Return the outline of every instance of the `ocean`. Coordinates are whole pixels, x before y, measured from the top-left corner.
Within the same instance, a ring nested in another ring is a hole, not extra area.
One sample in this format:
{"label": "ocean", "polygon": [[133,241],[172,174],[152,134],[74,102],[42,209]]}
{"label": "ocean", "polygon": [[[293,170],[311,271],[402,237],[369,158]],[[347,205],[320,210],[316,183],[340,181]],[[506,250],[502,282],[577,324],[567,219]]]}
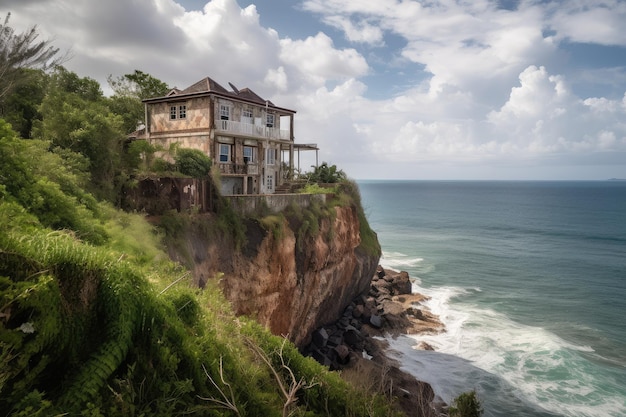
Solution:
{"label": "ocean", "polygon": [[[407,271],[414,280],[414,290],[432,298],[425,305],[445,323],[447,332],[436,335],[403,336],[389,340],[393,351],[405,370],[430,383],[437,394],[448,403],[462,392],[476,390],[483,405],[485,417],[506,416],[527,417],[585,417],[626,416],[626,181],[553,182],[548,181],[406,181],[363,180],[358,182],[365,211],[371,226],[377,232],[383,251],[381,266],[388,268]],[[435,347],[435,351],[421,351],[413,348],[421,340]]]}

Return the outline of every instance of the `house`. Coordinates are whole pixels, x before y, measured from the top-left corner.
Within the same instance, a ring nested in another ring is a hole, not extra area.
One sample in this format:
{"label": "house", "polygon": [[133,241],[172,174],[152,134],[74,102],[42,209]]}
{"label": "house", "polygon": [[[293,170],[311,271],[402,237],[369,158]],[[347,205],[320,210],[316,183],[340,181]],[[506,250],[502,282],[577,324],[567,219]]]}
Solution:
{"label": "house", "polygon": [[262,194],[273,194],[282,183],[291,178],[294,168],[294,150],[309,149],[315,145],[294,145],[294,119],[295,111],[277,106],[247,88],[239,90],[229,83],[232,90],[227,90],[208,76],[183,90],[173,89],[164,97],[144,99],[146,125],[143,137],[152,144],[167,150],[174,144],[186,148],[197,149],[208,155],[219,168],[221,175],[221,191],[223,195]]}

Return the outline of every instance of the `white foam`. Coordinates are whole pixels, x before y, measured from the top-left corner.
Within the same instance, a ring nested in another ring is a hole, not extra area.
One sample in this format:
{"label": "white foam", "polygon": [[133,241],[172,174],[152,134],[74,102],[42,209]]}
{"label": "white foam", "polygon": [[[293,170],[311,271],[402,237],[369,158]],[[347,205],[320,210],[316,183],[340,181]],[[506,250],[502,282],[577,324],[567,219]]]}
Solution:
{"label": "white foam", "polygon": [[[430,383],[441,398],[448,402],[460,393],[475,388],[471,386],[459,387],[459,383],[466,384],[472,380],[468,375],[473,373],[475,367],[501,378],[517,390],[515,394],[523,402],[538,404],[545,409],[563,415],[580,417],[604,415],[609,416],[626,415],[626,403],[610,389],[603,393],[607,383],[585,373],[586,361],[580,354],[594,351],[590,346],[580,346],[564,340],[542,328],[518,323],[495,311],[459,303],[465,295],[477,290],[454,287],[420,288],[415,286],[414,290],[430,297],[424,304],[443,321],[447,332],[437,335],[424,335],[410,336],[416,343],[423,341],[433,346],[440,356],[422,352],[413,352],[405,345],[390,343],[402,357],[401,361],[406,370]],[[451,361],[448,354],[468,362]],[[453,363],[456,369],[450,369]]]}
{"label": "white foam", "polygon": [[395,269],[400,268],[413,268],[419,265],[424,259],[420,257],[416,257],[408,255],[403,253],[397,252],[386,252],[384,250],[381,259],[381,265],[385,268]]}

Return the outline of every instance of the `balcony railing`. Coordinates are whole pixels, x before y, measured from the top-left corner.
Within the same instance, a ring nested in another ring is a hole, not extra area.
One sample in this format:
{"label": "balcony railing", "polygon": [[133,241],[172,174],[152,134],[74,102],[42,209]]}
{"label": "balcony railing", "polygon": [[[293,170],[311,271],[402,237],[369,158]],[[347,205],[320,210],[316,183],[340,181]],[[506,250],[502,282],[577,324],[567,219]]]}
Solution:
{"label": "balcony railing", "polygon": [[256,163],[241,164],[229,163],[219,163],[220,173],[224,174],[237,175],[237,174],[242,175],[258,175],[259,169]]}
{"label": "balcony railing", "polygon": [[259,138],[263,138],[281,140],[290,140],[290,134],[289,130],[283,130],[276,128],[256,125],[251,123],[245,123],[228,120],[219,120],[217,124],[217,131],[220,132],[229,133],[237,135]]}

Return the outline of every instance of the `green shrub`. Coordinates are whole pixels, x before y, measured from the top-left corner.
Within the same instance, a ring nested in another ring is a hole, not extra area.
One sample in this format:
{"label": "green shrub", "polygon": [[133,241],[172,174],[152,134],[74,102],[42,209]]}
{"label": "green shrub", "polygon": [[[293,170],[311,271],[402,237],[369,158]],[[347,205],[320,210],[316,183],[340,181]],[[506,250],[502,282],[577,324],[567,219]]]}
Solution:
{"label": "green shrub", "polygon": [[272,234],[275,240],[281,240],[284,235],[285,219],[283,215],[277,214],[269,215],[264,217],[260,220],[260,224],[262,225],[265,230],[271,231]]}
{"label": "green shrub", "polygon": [[154,172],[162,174],[166,174],[171,175],[172,172],[176,171],[176,166],[162,158],[155,158],[152,163],[151,168]]}
{"label": "green shrub", "polygon": [[308,184],[307,184],[301,189],[298,192],[302,194],[331,194],[336,192],[338,188],[334,187],[330,188],[325,187],[321,187],[318,183],[310,183]]}
{"label": "green shrub", "polygon": [[455,398],[449,410],[450,417],[480,417],[483,411],[482,406],[475,390],[461,394]]}
{"label": "green shrub", "polygon": [[345,181],[347,178],[347,176],[343,170],[338,169],[336,165],[330,165],[326,162],[322,162],[319,166],[313,167],[313,171],[303,174],[302,177],[306,179],[310,182],[321,183],[339,183]]}
{"label": "green shrub", "polygon": [[177,150],[174,158],[176,167],[179,172],[184,175],[196,178],[202,178],[208,176],[210,172],[212,163],[210,158],[201,151],[194,149],[181,148]]}
{"label": "green shrub", "polygon": [[95,198],[81,188],[84,178],[65,167],[63,158],[57,154],[48,151],[48,142],[19,139],[4,120],[0,119],[0,182],[3,186],[2,194],[16,202],[33,215],[45,226],[58,230],[69,229],[76,233],[79,238],[94,244],[103,244],[107,238],[107,233],[99,222],[100,213]]}

